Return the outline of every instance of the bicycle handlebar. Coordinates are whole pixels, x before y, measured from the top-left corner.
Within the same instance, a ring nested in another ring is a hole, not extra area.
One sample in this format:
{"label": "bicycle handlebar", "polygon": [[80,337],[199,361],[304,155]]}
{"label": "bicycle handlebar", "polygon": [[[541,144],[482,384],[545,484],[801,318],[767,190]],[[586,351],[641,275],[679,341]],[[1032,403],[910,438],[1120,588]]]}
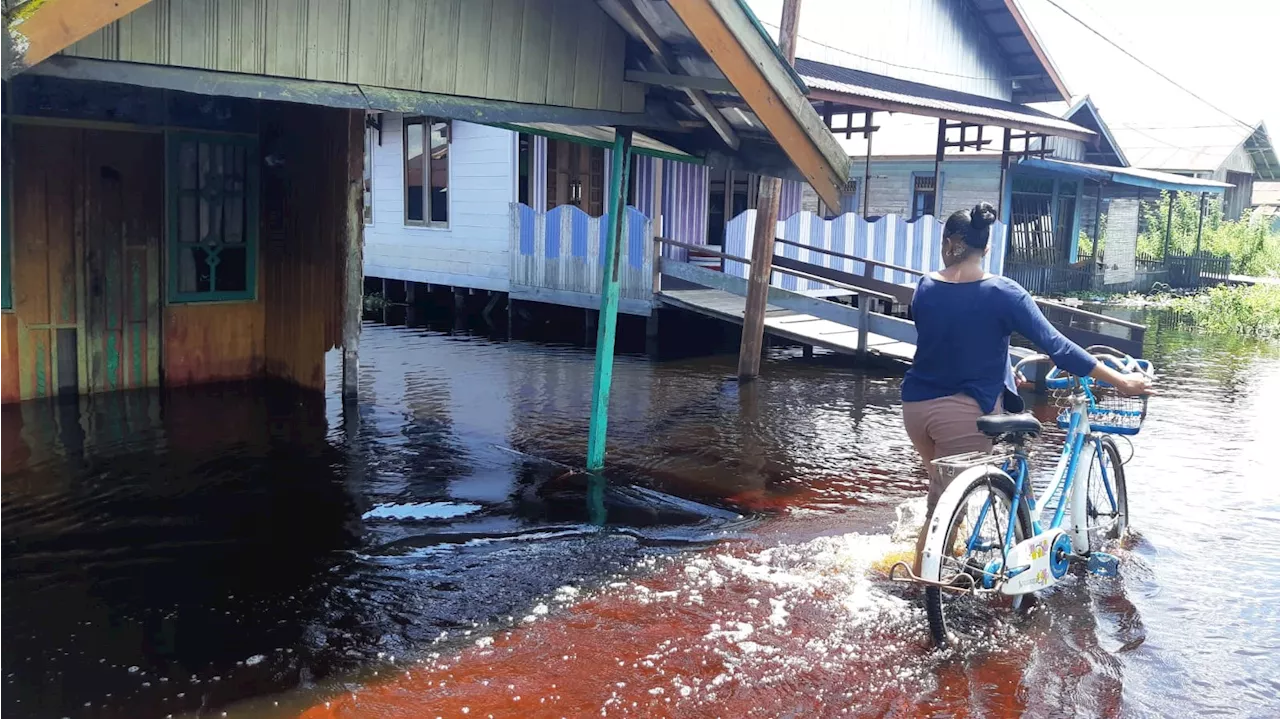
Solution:
{"label": "bicycle handlebar", "polygon": [[[1121,373],[1138,372],[1150,378],[1155,379],[1154,366],[1147,360],[1135,358],[1114,348],[1103,345],[1093,345],[1085,350],[1098,361],[1106,364]],[[1051,389],[1065,389],[1070,387],[1075,378],[1055,365],[1053,365],[1045,377],[1045,385]],[[1053,361],[1048,355],[1038,354],[1020,360],[1013,368],[1015,378],[1023,377],[1021,371],[1024,366]],[[1098,386],[1108,387],[1111,383],[1095,381]]]}

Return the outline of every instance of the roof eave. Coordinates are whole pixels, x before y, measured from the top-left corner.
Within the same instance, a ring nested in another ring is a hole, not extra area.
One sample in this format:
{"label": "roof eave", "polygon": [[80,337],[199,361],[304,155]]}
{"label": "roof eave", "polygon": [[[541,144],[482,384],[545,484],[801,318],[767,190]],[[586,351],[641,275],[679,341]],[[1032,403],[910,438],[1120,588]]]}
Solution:
{"label": "roof eave", "polygon": [[1049,79],[1058,92],[1058,96],[1048,100],[1070,102],[1071,94],[1051,58],[1019,6],[1017,0],[1004,0],[1006,6],[1014,20],[1027,40]]}
{"label": "roof eave", "polygon": [[848,158],[806,98],[804,84],[779,53],[776,46],[739,0],[667,0],[669,5],[795,166],[829,207],[840,207],[840,189],[849,177]]}

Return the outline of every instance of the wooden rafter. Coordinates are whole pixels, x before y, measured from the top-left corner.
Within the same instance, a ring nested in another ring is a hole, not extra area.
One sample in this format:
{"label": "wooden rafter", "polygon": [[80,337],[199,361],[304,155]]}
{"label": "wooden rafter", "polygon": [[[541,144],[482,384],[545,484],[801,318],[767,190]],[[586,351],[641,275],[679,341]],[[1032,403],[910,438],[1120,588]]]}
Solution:
{"label": "wooden rafter", "polygon": [[726,76],[788,157],[826,204],[833,209],[841,207],[840,189],[848,178],[848,158],[788,72],[787,65],[775,59],[770,40],[761,34],[735,0],[668,0],[669,4],[721,71]]}
{"label": "wooden rafter", "polygon": [[[617,11],[614,17],[620,21],[628,32],[642,41],[652,54],[654,63],[662,73],[670,75],[681,67],[674,54],[644,17],[640,15],[630,0],[601,0]],[[711,101],[704,90],[690,86],[681,88],[695,108],[711,125],[714,130],[730,148],[737,150],[740,145],[740,139],[729,122],[719,111]]]}
{"label": "wooden rafter", "polygon": [[5,13],[6,35],[5,40],[3,78],[7,79],[61,51],[103,27],[129,14],[146,4],[151,0],[28,0]]}

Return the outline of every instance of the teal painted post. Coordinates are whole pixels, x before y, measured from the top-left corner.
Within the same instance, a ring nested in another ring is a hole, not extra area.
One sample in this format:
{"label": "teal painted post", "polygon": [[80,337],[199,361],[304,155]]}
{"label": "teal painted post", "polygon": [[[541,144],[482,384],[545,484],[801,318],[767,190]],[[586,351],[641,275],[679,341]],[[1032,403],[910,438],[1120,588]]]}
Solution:
{"label": "teal painted post", "polygon": [[627,186],[632,140],[632,130],[619,128],[616,132],[613,148],[607,209],[609,214],[598,326],[588,443],[587,470],[593,473],[603,468],[605,451],[609,398],[612,376],[619,296],[620,241],[625,207],[623,189]]}
{"label": "teal painted post", "polygon": [[1076,181],[1075,195],[1074,212],[1071,224],[1069,241],[1070,243],[1069,262],[1074,263],[1078,261],[1079,257],[1079,239],[1082,203],[1084,194],[1084,184],[1083,180]]}

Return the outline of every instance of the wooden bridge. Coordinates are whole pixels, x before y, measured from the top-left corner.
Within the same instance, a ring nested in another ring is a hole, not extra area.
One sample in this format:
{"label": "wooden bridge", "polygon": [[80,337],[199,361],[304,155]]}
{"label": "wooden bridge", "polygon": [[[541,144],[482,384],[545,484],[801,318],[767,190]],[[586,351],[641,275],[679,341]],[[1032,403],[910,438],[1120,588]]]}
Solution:
{"label": "wooden bridge", "polygon": [[[917,268],[839,251],[859,245],[850,241],[837,249],[777,237],[764,331],[784,340],[848,355],[872,356],[898,363],[912,362],[917,338],[915,325],[908,316],[915,283],[930,264],[919,260],[936,249],[917,237],[918,251],[898,253],[903,257],[916,256]],[[749,258],[694,244],[654,236],[651,220],[628,206],[621,231],[618,273],[621,312],[649,317],[657,307],[666,306],[741,325],[744,317]],[[601,241],[605,218],[591,218],[573,206],[561,206],[543,214],[513,202],[511,246],[511,298],[593,309],[600,304],[599,288],[605,274]],[[1082,345],[1106,344],[1140,357],[1145,327],[1046,300],[1037,300],[1048,318],[1066,335]],[[911,228],[936,244],[941,225],[929,219]]]}
{"label": "wooden bridge", "polygon": [[[864,266],[860,275],[776,254],[772,272],[825,285],[823,290],[796,291],[770,286],[765,323],[765,333],[810,347],[820,347],[840,354],[876,357],[893,362],[909,363],[913,360],[917,338],[915,324],[907,316],[915,285],[896,284],[875,278],[875,270],[895,271],[919,278],[924,272],[906,267],[777,239],[778,247],[793,246],[838,260],[852,260]],[[741,325],[744,315],[748,280],[703,265],[666,257],[654,247],[654,292],[657,303]],[[1097,314],[1049,300],[1036,299],[1047,318],[1067,336],[1083,346],[1105,344],[1140,357],[1146,326]],[[719,258],[721,269],[726,261],[750,265],[750,259],[658,237],[654,244],[678,248],[697,256]]]}

